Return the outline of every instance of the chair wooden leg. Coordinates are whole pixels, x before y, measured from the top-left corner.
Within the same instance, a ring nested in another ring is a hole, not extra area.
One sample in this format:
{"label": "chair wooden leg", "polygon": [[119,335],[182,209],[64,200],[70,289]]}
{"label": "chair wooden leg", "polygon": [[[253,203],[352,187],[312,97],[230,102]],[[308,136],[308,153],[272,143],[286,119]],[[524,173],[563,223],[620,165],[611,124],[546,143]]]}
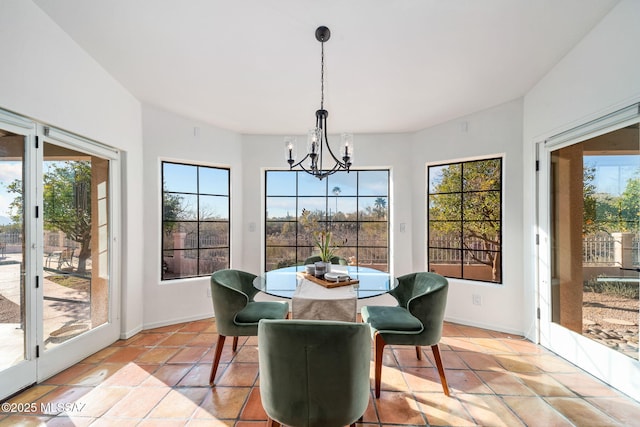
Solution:
{"label": "chair wooden leg", "polygon": [[233,338],[233,342],[232,349],[234,353],[237,349],[238,341],[238,336],[234,336]]}
{"label": "chair wooden leg", "polygon": [[450,396],[447,382],[444,369],[441,358],[438,344],[434,344],[436,345],[431,346],[432,350],[436,363],[444,393],[446,396]]}
{"label": "chair wooden leg", "polygon": [[281,427],[281,424],[274,420],[269,417],[268,418],[267,423],[267,427]]}
{"label": "chair wooden leg", "polygon": [[420,346],[416,346],[416,356],[418,360],[422,360],[422,355],[421,348]]}
{"label": "chair wooden leg", "polygon": [[375,397],[378,398],[380,397],[381,380],[382,360],[384,348],[386,344],[380,334],[377,331],[374,336],[375,350]]}
{"label": "chair wooden leg", "polygon": [[214,386],[214,381],[223,348],[226,336],[222,335],[219,335],[218,340],[216,345],[216,349],[214,359],[211,370],[209,382],[210,386]]}

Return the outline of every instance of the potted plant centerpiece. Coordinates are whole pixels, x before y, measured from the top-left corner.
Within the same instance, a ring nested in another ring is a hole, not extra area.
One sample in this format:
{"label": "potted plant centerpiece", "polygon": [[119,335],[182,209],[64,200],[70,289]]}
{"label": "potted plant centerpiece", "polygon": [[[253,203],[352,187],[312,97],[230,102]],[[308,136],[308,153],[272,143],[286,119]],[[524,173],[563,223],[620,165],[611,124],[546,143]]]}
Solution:
{"label": "potted plant centerpiece", "polygon": [[324,229],[320,229],[321,227],[318,223],[317,219],[310,212],[304,209],[303,210],[300,222],[310,233],[315,247],[318,251],[318,255],[321,261],[315,263],[315,267],[316,276],[322,276],[326,273],[331,271],[331,261],[336,255],[338,247],[333,244],[333,237],[331,231]]}

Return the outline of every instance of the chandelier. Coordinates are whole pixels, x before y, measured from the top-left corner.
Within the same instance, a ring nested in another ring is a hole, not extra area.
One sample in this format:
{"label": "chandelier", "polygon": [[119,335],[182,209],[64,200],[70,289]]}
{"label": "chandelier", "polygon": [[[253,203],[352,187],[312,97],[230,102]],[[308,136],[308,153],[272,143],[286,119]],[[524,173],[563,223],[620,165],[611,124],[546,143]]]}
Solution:
{"label": "chandelier", "polygon": [[[296,138],[288,136],[284,138],[285,148],[285,157],[291,169],[298,167],[320,180],[340,170],[349,171],[353,155],[353,134],[343,133],[341,137],[341,148],[339,153],[341,159],[337,157],[331,149],[327,135],[327,121],[328,111],[324,109],[324,43],[330,39],[330,30],[324,26],[319,26],[315,32],[315,37],[321,44],[321,92],[320,109],[316,111],[316,121],[315,128],[309,130],[307,140],[307,153],[300,161],[296,162]],[[327,159],[328,163],[335,162],[332,167],[324,168],[323,157],[326,146]]]}

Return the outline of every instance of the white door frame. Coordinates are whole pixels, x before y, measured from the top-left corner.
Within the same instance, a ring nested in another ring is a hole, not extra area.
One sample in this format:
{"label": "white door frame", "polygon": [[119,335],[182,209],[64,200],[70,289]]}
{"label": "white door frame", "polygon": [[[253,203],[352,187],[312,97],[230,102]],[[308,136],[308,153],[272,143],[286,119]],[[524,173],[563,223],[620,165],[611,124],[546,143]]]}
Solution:
{"label": "white door frame", "polygon": [[566,131],[539,144],[539,167],[537,193],[539,202],[538,207],[538,229],[539,235],[538,258],[538,293],[540,313],[540,344],[574,364],[637,400],[640,400],[640,362],[622,354],[553,322],[551,312],[551,269],[550,232],[551,228],[550,209],[550,157],[551,152],[624,127],[640,121],[640,104],[635,104],[596,120]]}
{"label": "white door frame", "polygon": [[[33,384],[44,380],[69,367],[119,339],[121,298],[120,291],[120,267],[121,263],[120,232],[121,202],[121,164],[119,151],[55,128],[43,125],[0,109],[0,128],[25,137],[24,180],[24,193],[23,207],[24,211],[25,277],[25,356],[24,360],[0,372],[0,400],[5,398]],[[109,160],[109,192],[108,196],[109,240],[108,272],[109,280],[109,309],[107,322],[80,335],[45,351],[43,343],[43,275],[44,253],[42,215],[42,171],[44,142],[50,143],[104,158]],[[36,205],[39,211],[36,219]]]}

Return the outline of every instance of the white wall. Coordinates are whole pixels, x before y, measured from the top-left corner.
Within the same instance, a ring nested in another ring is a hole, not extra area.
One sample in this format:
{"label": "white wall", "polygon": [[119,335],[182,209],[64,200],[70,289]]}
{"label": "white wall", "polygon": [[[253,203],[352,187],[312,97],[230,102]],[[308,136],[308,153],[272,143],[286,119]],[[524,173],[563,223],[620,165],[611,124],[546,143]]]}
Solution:
{"label": "white wall", "polygon": [[[411,225],[411,175],[409,166],[410,162],[410,134],[382,134],[378,135],[356,134],[354,138],[355,152],[353,169],[390,168],[392,184],[390,206],[392,210],[390,214],[392,231],[390,238],[395,252],[391,255],[393,262],[393,273],[397,275],[412,271],[411,252],[413,235]],[[264,245],[263,237],[264,221],[263,215],[264,209],[264,169],[288,169],[284,154],[284,136],[244,135],[243,140],[243,155],[244,183],[242,196],[246,207],[243,226],[245,231],[243,244],[242,265],[248,271],[258,274],[263,269],[263,258],[262,249]],[[399,233],[399,223],[406,223],[406,232]],[[306,141],[306,135],[302,136],[298,135],[298,141]],[[339,137],[329,135],[330,142]],[[255,225],[255,231],[249,231],[251,224]]]}
{"label": "white wall", "polygon": [[145,251],[142,260],[144,267],[144,327],[149,328],[213,316],[212,299],[206,295],[209,285],[209,277],[176,280],[160,282],[161,261],[161,197],[161,176],[160,161],[165,160],[230,168],[231,184],[231,268],[243,268],[242,254],[243,238],[242,228],[243,220],[243,170],[241,137],[237,134],[145,105],[143,109],[144,153],[144,225]]}
{"label": "white wall", "polygon": [[142,270],[140,262],[129,263],[128,259],[141,259],[143,238],[142,229],[142,172],[139,166],[142,161],[141,115],[139,102],[108,74],[36,6],[29,0],[1,0],[0,5],[0,56],[2,63],[0,70],[0,107],[51,125],[101,142],[124,151],[123,182],[126,188],[122,196],[122,236],[123,262],[121,267],[122,291],[122,335],[140,329],[142,322]]}
{"label": "white wall", "polygon": [[[494,155],[503,155],[503,260],[502,264],[503,284],[499,285],[463,280],[450,279],[446,318],[451,321],[507,332],[521,334],[531,327],[522,315],[523,291],[522,266],[523,262],[522,221],[522,100],[517,100],[424,130],[414,135],[411,153],[411,180],[413,184],[413,269],[426,271],[426,164],[469,159]],[[482,305],[472,305],[472,297],[475,293],[481,297]]]}

